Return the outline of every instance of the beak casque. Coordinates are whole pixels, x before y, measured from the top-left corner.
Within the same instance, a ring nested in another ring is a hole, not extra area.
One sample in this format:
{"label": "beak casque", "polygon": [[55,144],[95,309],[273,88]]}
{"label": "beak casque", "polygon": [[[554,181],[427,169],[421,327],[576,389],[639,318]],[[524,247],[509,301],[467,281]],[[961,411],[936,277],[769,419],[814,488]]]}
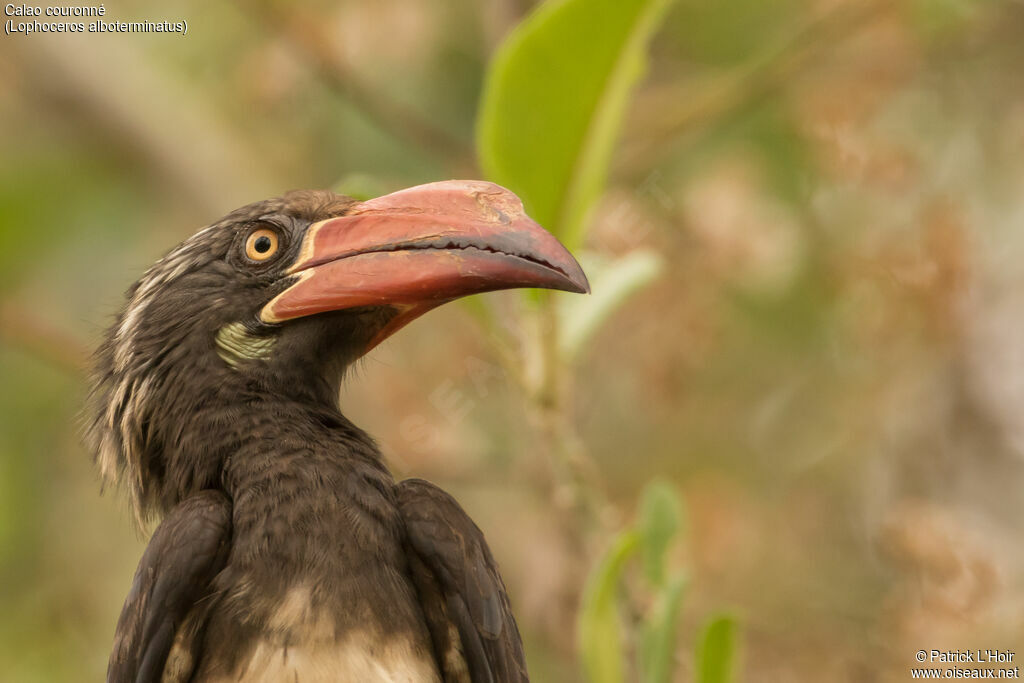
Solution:
{"label": "beak casque", "polygon": [[580,293],[589,292],[589,285],[580,265],[560,242],[525,214],[520,200],[514,193],[489,182],[452,180],[413,187],[358,204],[345,215],[314,223],[307,231],[289,274],[299,279],[264,306],[259,317],[268,324],[321,313],[365,306],[394,305],[401,313],[376,340],[375,344],[427,310],[462,296],[509,288],[545,288]]}

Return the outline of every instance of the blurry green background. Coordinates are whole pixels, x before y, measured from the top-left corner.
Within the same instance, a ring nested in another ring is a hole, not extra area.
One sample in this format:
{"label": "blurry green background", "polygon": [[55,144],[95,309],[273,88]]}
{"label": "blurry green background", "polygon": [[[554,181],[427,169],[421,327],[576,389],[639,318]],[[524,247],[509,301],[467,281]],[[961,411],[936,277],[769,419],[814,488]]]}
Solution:
{"label": "blurry green background", "polygon": [[[677,485],[686,508],[686,550],[674,559],[691,576],[678,645],[687,652],[707,613],[727,608],[740,619],[739,677],[748,681],[906,681],[917,649],[1002,648],[1024,653],[1024,141],[1024,4],[992,0],[676,0],[651,45],[649,69],[627,112],[606,192],[592,215],[587,251],[609,258],[646,246],[663,256],[663,273],[607,320],[572,368],[575,423],[611,500],[628,515],[643,484],[658,474]],[[480,177],[473,150],[474,121],[488,60],[502,39],[533,7],[527,0],[380,0],[376,2],[176,3],[131,1],[106,4],[107,20],[188,20],[188,35],[1,36],[0,44],[0,682],[102,680],[117,613],[144,545],[116,491],[103,495],[75,423],[84,393],[83,360],[121,304],[123,291],[167,248],[236,206],[296,187],[341,187],[367,196],[447,177]],[[518,392],[467,307],[450,306],[429,315],[373,353],[343,392],[342,410],[377,437],[397,474],[427,477],[457,495],[487,534],[505,574],[536,681],[581,681],[572,634],[582,577],[579,559],[557,529],[544,454],[538,451]],[[690,680],[689,657],[681,654],[678,679]],[[507,295],[489,295],[502,312]]]}

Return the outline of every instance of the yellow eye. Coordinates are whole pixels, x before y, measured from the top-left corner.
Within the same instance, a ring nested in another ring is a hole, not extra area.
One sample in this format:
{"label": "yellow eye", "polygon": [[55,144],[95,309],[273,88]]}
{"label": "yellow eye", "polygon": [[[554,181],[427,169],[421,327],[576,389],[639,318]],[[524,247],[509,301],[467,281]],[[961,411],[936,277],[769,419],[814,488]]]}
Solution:
{"label": "yellow eye", "polygon": [[272,230],[265,228],[254,230],[247,238],[245,248],[246,256],[253,261],[265,261],[274,255],[278,251],[279,242],[277,234]]}

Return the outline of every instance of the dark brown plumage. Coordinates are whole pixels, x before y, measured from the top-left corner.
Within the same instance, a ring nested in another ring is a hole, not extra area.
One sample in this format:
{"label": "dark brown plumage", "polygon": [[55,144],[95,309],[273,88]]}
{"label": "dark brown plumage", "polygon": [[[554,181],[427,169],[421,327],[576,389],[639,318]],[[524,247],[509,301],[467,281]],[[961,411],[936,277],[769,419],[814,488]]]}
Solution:
{"label": "dark brown plumage", "polygon": [[336,400],[345,369],[375,344],[424,311],[461,295],[509,287],[536,286],[585,291],[585,277],[563,247],[526,218],[512,193],[486,183],[451,181],[416,188],[365,203],[325,192],[297,192],[239,209],[186,241],[153,266],[129,292],[127,305],[99,350],[88,415],[88,437],[105,478],[127,488],[140,519],[163,517],[142,558],[119,622],[107,678],[112,683],[161,681],[527,681],[521,642],[498,569],[481,532],[449,495],[421,479],[395,483],[371,438],[341,415]]}

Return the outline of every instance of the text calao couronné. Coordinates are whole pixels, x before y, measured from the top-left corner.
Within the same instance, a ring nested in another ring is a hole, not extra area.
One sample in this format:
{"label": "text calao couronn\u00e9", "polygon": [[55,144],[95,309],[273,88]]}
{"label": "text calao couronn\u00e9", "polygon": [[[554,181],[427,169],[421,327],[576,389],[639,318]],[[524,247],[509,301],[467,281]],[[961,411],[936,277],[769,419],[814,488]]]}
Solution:
{"label": "text calao couronn\u00e9", "polygon": [[[5,32],[9,34],[16,33],[24,34],[39,33],[144,33],[161,32],[185,34],[189,26],[186,21],[129,21],[105,20],[107,12],[103,4],[88,6],[35,6],[23,4],[6,3],[4,7],[4,15],[9,18],[5,21]],[[97,17],[90,22],[66,21],[53,21],[53,19],[83,18]],[[19,18],[28,18],[28,21],[19,21],[10,17]]]}

